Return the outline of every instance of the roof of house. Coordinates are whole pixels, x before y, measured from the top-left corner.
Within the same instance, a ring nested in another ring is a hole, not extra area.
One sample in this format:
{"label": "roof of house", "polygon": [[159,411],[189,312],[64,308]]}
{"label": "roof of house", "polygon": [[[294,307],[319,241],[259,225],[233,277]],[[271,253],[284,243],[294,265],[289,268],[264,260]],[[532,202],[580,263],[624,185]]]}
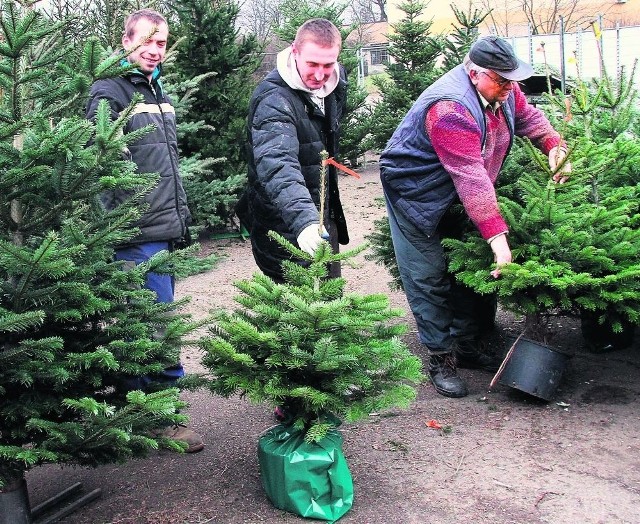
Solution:
{"label": "roof of house", "polygon": [[346,39],[346,43],[359,43],[364,45],[377,44],[384,44],[388,43],[388,38],[389,22],[376,22],[370,23],[362,24],[349,34]]}

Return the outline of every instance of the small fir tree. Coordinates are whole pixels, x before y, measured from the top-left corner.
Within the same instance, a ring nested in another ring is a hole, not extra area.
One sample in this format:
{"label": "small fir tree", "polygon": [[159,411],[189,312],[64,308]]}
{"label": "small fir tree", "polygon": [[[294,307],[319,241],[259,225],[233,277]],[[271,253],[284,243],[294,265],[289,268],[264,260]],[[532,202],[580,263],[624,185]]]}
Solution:
{"label": "small fir tree", "polygon": [[378,88],[382,97],[381,101],[374,106],[373,113],[372,137],[370,147],[382,150],[402,119],[423,90],[434,82],[441,73],[436,63],[443,51],[445,38],[440,35],[430,35],[431,21],[424,21],[423,16],[426,4],[419,0],[407,0],[398,6],[405,16],[396,24],[392,24],[393,31],[389,36],[388,54],[392,59],[386,70],[387,75],[374,76],[373,82]]}
{"label": "small fir tree", "polygon": [[[135,173],[135,165],[122,159],[122,150],[144,132],[124,136],[122,131],[135,105],[112,123],[106,102],[100,106],[95,124],[71,111],[94,79],[122,73],[118,58],[100,59],[104,52],[94,39],[80,49],[48,45],[64,27],[62,23],[52,24],[27,3],[9,2],[2,2],[0,45],[0,164],[2,171],[0,188],[0,489],[21,479],[23,471],[43,463],[70,463],[93,465],[141,456],[158,447],[158,441],[148,435],[149,429],[184,422],[186,417],[177,413],[182,404],[174,387],[147,394],[137,391],[127,393],[118,386],[125,375],[151,375],[176,362],[185,336],[198,327],[176,312],[181,304],[157,304],[153,293],[141,287],[148,271],[171,272],[178,266],[189,266],[189,252],[163,253],[127,272],[113,258],[113,247],[136,235],[130,225],[140,214],[140,198],[155,183],[156,175]],[[102,190],[116,188],[129,189],[134,195],[128,204],[106,214],[97,197]],[[75,68],[68,68],[60,54],[74,52]],[[181,450],[179,444],[163,439],[162,444]]]}
{"label": "small fir tree", "polygon": [[393,407],[406,407],[415,397],[415,385],[423,379],[420,360],[411,354],[399,337],[406,331],[406,326],[389,322],[402,316],[402,311],[389,308],[388,296],[380,294],[362,296],[345,292],[345,279],[327,279],[327,263],[349,259],[365,247],[334,255],[324,242],[312,258],[276,234],[272,236],[297,258],[306,260],[311,264],[307,268],[285,261],[286,284],[278,284],[262,274],[255,274],[251,280],[237,282],[236,287],[243,293],[235,300],[243,307],[234,311],[220,313],[211,339],[204,342],[204,364],[215,378],[211,383],[211,391],[227,396],[239,393],[254,402],[266,401],[275,406],[282,406],[291,425],[306,432],[305,438],[308,442],[321,440],[342,418],[353,421],[367,417],[370,413]]}
{"label": "small fir tree", "polygon": [[626,134],[632,129],[640,114],[637,92],[634,82],[637,60],[629,73],[623,68],[617,78],[613,79],[608,77],[594,78],[587,82],[578,77],[569,97],[565,96],[560,92],[551,94],[548,98],[554,110],[548,112],[551,119],[564,130],[567,139],[581,137],[598,142],[609,141]]}
{"label": "small fir tree", "polygon": [[178,80],[190,80],[199,75],[207,75],[190,97],[189,110],[181,117],[182,126],[190,125],[192,130],[180,134],[179,145],[186,159],[196,155],[203,159],[217,159],[206,165],[199,165],[185,173],[185,188],[194,220],[200,226],[210,229],[222,228],[226,226],[246,181],[245,130],[249,100],[256,82],[252,76],[259,66],[261,47],[254,36],[240,35],[236,25],[240,7],[236,1],[210,0],[181,0],[174,5],[177,21],[171,31],[180,38],[179,53],[173,65]]}
{"label": "small fir tree", "polygon": [[[567,260],[573,268],[586,271],[592,276],[601,277],[608,272],[607,285],[599,288],[599,299],[586,292],[568,308],[560,311],[589,318],[595,317],[600,325],[610,327],[614,332],[621,332],[624,326],[637,323],[636,317],[630,309],[634,307],[636,283],[629,276],[630,266],[633,262],[634,238],[628,239],[624,236],[627,228],[635,229],[638,220],[636,207],[640,158],[640,139],[634,128],[638,120],[637,93],[633,87],[633,73],[628,77],[623,70],[616,80],[606,77],[586,82],[578,78],[569,97],[559,93],[547,94],[547,103],[543,107],[556,127],[565,135],[571,145],[572,175],[573,186],[582,190],[582,196],[574,206],[584,215],[582,223],[587,224],[596,212],[597,226],[585,230],[595,237],[581,235],[575,240],[585,242],[584,249],[604,249],[611,257],[608,268],[586,266],[582,256],[577,256],[574,262]],[[550,174],[548,170],[542,169],[543,160],[533,153],[529,144],[520,141],[515,144],[504,166],[500,177],[498,193],[507,208],[527,208],[536,188],[528,189],[521,179],[523,173],[537,173],[540,178]],[[523,227],[518,222],[519,211],[509,221],[510,228],[518,233]],[[532,234],[525,240],[533,244],[540,241]],[[546,204],[546,210],[553,210],[556,205]],[[570,186],[555,189],[565,193]],[[579,214],[571,214],[570,219],[579,218]],[[626,249],[632,249],[624,255],[620,253]],[[538,188],[543,195],[543,188]]]}
{"label": "small fir tree", "polygon": [[[553,182],[546,158],[528,142],[523,141],[532,161],[528,171],[515,182],[519,191],[517,202],[501,195],[499,199],[502,212],[510,228],[509,239],[514,261],[501,269],[501,276],[496,280],[488,274],[492,263],[492,253],[486,242],[474,233],[459,241],[450,239],[443,241],[450,250],[450,268],[462,282],[481,293],[497,293],[501,306],[525,316],[525,331],[529,337],[547,343],[550,335],[548,319],[557,314],[577,314],[581,310],[598,311],[605,314],[616,332],[622,329],[621,320],[636,323],[640,320],[640,262],[637,255],[640,249],[640,232],[637,227],[640,217],[638,213],[638,188],[630,186],[614,188],[597,182],[590,172],[591,156],[582,156],[580,147],[573,150],[573,171],[569,182],[560,185]],[[607,163],[614,171],[616,159],[610,156]],[[599,195],[597,201],[592,198],[595,186]]]}
{"label": "small fir tree", "polygon": [[456,23],[452,23],[454,29],[448,34],[444,44],[442,66],[442,71],[445,72],[450,70],[462,63],[465,56],[473,43],[478,37],[480,24],[486,19],[490,13],[474,7],[470,3],[466,13],[451,3],[450,6],[456,19]]}

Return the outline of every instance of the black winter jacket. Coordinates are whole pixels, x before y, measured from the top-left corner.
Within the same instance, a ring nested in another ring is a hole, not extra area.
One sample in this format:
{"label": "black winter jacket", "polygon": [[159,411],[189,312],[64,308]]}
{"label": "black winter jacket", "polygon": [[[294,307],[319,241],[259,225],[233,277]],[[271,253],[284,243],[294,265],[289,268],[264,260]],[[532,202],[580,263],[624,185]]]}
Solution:
{"label": "black winter jacket", "polygon": [[[141,93],[145,99],[138,104],[132,117],[124,129],[125,134],[153,123],[154,129],[139,140],[129,145],[132,161],[136,164],[138,173],[156,173],[160,175],[157,186],[145,196],[145,202],[149,205],[148,209],[134,225],[141,231],[130,243],[140,243],[158,241],[172,241],[185,237],[191,217],[178,167],[178,156],[175,111],[169,99],[164,93],[161,84],[156,77],[150,83],[142,73],[133,72],[125,76],[97,81],[92,85],[86,109],[87,119],[94,119],[100,100],[104,99],[109,102],[114,120],[129,105],[135,93]],[[101,199],[106,208],[110,211],[132,195],[130,191],[116,190],[103,193]]]}
{"label": "black winter jacket", "polygon": [[[247,131],[248,149],[248,187],[245,194],[249,215],[244,221],[251,233],[253,252],[259,267],[267,274],[274,276],[281,275],[280,265],[283,259],[291,257],[265,235],[270,230],[274,230],[295,244],[297,237],[304,228],[319,221],[320,193],[320,152],[326,148],[330,157],[337,155],[340,123],[346,103],[346,79],[341,68],[341,77],[334,91],[324,99],[324,114],[316,107],[307,92],[291,89],[276,70],[268,74],[253,93],[249,108]],[[324,223],[328,217],[336,223],[339,243],[347,244],[349,240],[346,223],[339,196],[336,169],[331,165],[328,170],[328,187],[325,206],[327,212]]]}

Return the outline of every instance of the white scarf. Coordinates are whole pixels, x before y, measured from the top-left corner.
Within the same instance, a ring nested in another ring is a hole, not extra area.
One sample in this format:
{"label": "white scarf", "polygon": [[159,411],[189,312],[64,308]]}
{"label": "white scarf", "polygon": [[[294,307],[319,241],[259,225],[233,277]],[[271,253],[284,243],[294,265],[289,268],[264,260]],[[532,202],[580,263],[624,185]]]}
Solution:
{"label": "white scarf", "polygon": [[307,87],[301,78],[297,69],[291,46],[290,46],[277,54],[277,69],[282,78],[292,89],[304,91],[309,93],[313,102],[324,112],[324,98],[334,91],[339,81],[339,67],[337,62],[331,76],[321,88],[314,90]]}

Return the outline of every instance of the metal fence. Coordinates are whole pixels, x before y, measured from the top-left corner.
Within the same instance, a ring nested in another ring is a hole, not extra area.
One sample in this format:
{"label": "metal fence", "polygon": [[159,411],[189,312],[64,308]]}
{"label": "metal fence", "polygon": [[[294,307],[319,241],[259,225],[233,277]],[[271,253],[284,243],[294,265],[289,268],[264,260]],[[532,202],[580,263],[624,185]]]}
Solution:
{"label": "metal fence", "polygon": [[[558,34],[532,35],[506,38],[514,48],[518,57],[532,64],[546,64],[558,71],[564,83],[569,78],[580,78],[586,80],[606,74],[612,77],[617,77],[623,69],[626,75],[630,75],[634,66],[640,55],[640,26],[622,27],[600,30],[596,24],[595,28],[574,32],[562,32]],[[634,75],[635,86],[640,87],[639,74]]]}

